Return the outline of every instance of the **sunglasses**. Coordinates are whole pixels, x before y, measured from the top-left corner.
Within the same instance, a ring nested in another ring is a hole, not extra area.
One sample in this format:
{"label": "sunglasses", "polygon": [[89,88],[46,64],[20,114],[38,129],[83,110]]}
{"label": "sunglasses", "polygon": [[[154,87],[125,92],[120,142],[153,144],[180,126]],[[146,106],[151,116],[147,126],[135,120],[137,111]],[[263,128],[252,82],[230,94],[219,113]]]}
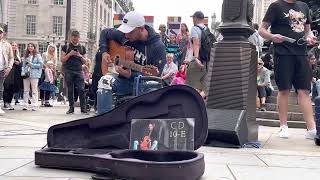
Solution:
{"label": "sunglasses", "polygon": [[258,65],[263,65],[263,63],[258,63]]}

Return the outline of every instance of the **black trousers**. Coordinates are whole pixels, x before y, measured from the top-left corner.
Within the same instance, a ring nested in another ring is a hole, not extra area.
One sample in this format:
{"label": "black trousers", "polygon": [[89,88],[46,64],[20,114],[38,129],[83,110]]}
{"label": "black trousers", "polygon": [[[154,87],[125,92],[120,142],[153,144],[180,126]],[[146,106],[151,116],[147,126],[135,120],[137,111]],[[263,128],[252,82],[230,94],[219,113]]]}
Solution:
{"label": "black trousers", "polygon": [[74,87],[76,86],[78,89],[79,96],[80,102],[80,106],[82,110],[85,110],[85,100],[84,87],[85,85],[82,71],[71,71],[67,70],[65,73],[65,80],[67,87],[68,98],[69,104],[70,107],[74,107]]}
{"label": "black trousers", "polygon": [[4,103],[11,103],[12,100],[14,95],[14,89],[13,91],[14,87],[14,85],[13,84],[9,84],[5,83],[3,84],[4,88],[3,95],[3,99]]}
{"label": "black trousers", "polygon": [[40,99],[42,100],[49,101],[50,99],[51,92],[49,91],[40,90]]}

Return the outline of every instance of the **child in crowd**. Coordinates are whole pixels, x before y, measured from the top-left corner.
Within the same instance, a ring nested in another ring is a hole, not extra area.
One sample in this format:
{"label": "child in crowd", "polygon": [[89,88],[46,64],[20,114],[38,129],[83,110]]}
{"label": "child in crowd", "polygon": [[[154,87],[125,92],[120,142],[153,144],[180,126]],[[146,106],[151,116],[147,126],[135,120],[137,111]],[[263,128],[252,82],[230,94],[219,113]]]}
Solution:
{"label": "child in crowd", "polygon": [[54,69],[54,65],[53,61],[47,61],[45,71],[45,78],[44,80],[39,87],[39,89],[44,91],[44,98],[43,97],[39,97],[43,100],[44,99],[44,106],[47,107],[51,107],[53,106],[49,103],[50,97],[52,93],[56,93],[57,89],[57,88],[54,84],[54,78],[53,74]]}

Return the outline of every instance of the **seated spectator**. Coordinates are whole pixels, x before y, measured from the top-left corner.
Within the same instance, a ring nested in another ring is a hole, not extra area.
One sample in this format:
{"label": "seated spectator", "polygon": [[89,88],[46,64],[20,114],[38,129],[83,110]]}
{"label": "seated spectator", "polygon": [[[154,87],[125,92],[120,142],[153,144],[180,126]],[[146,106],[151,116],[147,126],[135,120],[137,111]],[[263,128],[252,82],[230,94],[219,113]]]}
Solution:
{"label": "seated spectator", "polygon": [[320,69],[316,62],[316,58],[314,54],[310,52],[308,54],[308,60],[312,70],[313,77],[311,83],[311,91],[310,95],[312,98],[312,100],[320,94]]}
{"label": "seated spectator", "polygon": [[167,64],[166,63],[162,72],[161,77],[164,80],[165,84],[166,85],[170,85],[178,70],[177,64],[173,63],[174,55],[172,53],[168,53],[166,56]]}
{"label": "seated spectator", "polygon": [[176,73],[176,75],[173,80],[172,79],[171,85],[185,85],[186,83],[186,65],[184,64],[180,66],[180,70]]}
{"label": "seated spectator", "polygon": [[266,97],[271,95],[273,90],[274,90],[270,79],[270,71],[262,65],[264,64],[261,58],[258,59],[257,72],[257,84],[258,96],[260,99],[260,110],[262,111],[266,111],[266,107],[265,103],[266,101]]}

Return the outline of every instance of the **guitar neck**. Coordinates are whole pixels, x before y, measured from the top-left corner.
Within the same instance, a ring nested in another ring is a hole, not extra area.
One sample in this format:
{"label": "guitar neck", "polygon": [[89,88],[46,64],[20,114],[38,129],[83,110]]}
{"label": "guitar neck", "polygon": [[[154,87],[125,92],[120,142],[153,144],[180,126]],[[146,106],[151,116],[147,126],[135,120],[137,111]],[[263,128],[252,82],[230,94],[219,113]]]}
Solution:
{"label": "guitar neck", "polygon": [[127,68],[140,72],[142,72],[143,66],[135,63],[133,61],[129,61],[121,60],[119,61],[120,65],[121,65]]}

